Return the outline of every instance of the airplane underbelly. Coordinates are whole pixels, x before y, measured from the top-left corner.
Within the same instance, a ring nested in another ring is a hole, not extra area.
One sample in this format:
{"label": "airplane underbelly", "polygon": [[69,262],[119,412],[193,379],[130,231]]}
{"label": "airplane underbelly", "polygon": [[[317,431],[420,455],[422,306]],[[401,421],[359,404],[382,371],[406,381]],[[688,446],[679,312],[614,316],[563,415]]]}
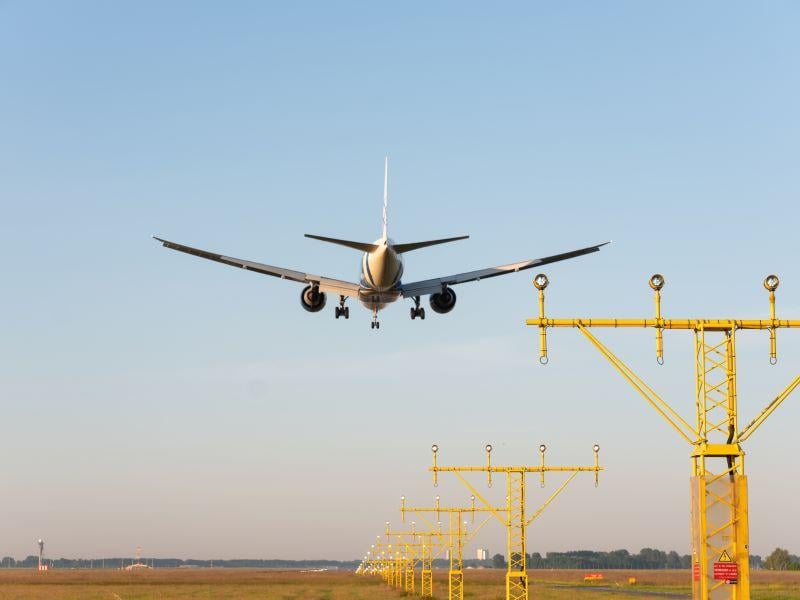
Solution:
{"label": "airplane underbelly", "polygon": [[398,291],[393,291],[362,290],[359,294],[358,299],[362,305],[370,310],[380,310],[399,299],[402,294]]}

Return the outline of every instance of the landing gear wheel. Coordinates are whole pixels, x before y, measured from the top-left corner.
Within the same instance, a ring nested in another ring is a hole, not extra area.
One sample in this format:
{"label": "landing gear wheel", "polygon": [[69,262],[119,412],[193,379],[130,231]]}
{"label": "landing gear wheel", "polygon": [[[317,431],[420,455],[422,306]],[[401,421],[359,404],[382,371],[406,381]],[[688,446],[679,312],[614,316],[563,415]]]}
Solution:
{"label": "landing gear wheel", "polygon": [[346,297],[344,295],[340,295],[339,300],[339,306],[335,308],[335,318],[338,319],[342,316],[346,319],[349,319],[349,307],[345,306]]}
{"label": "landing gear wheel", "polygon": [[414,299],[415,306],[410,309],[410,314],[412,321],[418,317],[423,320],[425,319],[425,312],[424,308],[420,307],[420,296],[416,296]]}

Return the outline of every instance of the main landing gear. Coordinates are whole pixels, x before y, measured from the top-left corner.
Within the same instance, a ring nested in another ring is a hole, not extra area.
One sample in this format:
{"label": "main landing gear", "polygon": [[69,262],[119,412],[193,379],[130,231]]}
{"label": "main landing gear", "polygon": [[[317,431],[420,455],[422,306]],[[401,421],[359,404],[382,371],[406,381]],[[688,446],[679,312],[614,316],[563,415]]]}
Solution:
{"label": "main landing gear", "polygon": [[373,312],[373,319],[371,324],[371,328],[374,329],[378,329],[380,328],[380,324],[378,320],[378,309],[374,307]]}
{"label": "main landing gear", "polygon": [[425,309],[420,306],[420,299],[419,295],[414,297],[415,306],[410,309],[410,316],[412,320],[418,317],[422,320],[426,319],[425,318]]}
{"label": "main landing gear", "polygon": [[349,307],[345,306],[346,297],[340,294],[339,306],[335,308],[335,318],[339,320],[340,316],[346,318],[344,319],[349,319]]}

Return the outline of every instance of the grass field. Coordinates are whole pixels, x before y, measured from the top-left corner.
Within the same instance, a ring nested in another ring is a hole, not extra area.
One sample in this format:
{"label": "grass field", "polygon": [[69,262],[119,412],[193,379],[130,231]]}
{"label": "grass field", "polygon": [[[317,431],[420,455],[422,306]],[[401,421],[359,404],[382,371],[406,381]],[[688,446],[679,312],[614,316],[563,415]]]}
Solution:
{"label": "grass field", "polygon": [[[162,569],[145,572],[94,571],[54,571],[43,573],[27,570],[0,570],[0,600],[297,600],[381,600],[402,598],[405,594],[387,588],[382,581],[372,577],[361,577],[345,572],[316,572],[222,569]],[[573,598],[615,600],[643,598],[689,598],[689,573],[684,571],[605,571],[604,583],[592,585],[582,583],[583,571],[529,571],[531,600],[567,600]],[[752,600],[800,600],[800,572],[758,572],[753,575]],[[504,596],[504,571],[476,570],[465,572],[465,598],[477,600],[502,600]],[[446,571],[436,571],[434,585],[434,597],[447,598]],[[634,587],[626,584],[629,576],[638,578]]]}

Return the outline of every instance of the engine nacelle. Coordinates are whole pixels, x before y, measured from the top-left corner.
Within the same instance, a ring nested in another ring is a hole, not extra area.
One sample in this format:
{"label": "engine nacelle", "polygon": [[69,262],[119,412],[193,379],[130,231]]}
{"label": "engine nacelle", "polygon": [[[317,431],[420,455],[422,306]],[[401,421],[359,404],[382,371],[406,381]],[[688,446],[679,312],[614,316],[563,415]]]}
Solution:
{"label": "engine nacelle", "polygon": [[313,313],[321,311],[326,306],[326,294],[319,291],[318,287],[308,285],[303,290],[300,299],[302,307],[307,311]]}
{"label": "engine nacelle", "polygon": [[431,294],[429,300],[430,306],[436,313],[443,314],[449,313],[455,306],[457,297],[455,293],[450,287],[445,287],[441,293]]}

